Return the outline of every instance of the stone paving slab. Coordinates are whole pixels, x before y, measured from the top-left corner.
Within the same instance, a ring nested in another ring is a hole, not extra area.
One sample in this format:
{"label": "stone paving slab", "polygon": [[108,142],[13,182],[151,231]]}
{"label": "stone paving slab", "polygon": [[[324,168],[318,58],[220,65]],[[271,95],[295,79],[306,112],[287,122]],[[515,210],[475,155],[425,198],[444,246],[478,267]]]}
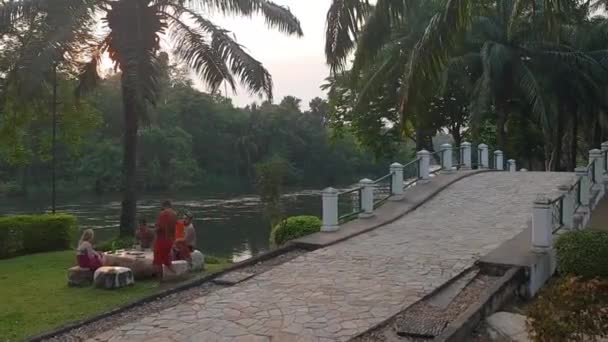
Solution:
{"label": "stone paving slab", "polygon": [[232,287],[220,290],[117,328],[95,337],[93,341],[345,341],[391,317],[424,297],[455,276],[472,266],[479,258],[525,229],[532,211],[532,202],[539,193],[554,194],[557,185],[571,181],[574,175],[566,173],[493,173],[480,174],[460,180],[414,211],[392,223],[337,244],[308,253]]}

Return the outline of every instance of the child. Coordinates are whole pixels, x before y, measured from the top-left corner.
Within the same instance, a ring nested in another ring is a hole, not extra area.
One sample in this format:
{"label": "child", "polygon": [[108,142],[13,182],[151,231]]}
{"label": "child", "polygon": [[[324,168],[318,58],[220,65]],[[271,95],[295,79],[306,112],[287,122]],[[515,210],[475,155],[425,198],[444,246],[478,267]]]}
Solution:
{"label": "child", "polygon": [[87,268],[93,271],[102,266],[102,262],[103,256],[99,253],[93,249],[94,230],[90,229],[86,229],[83,233],[78,245],[77,252],[77,261],[79,266],[83,268]]}
{"label": "child", "polygon": [[146,249],[147,249],[151,248],[153,240],[154,240],[154,235],[152,231],[148,228],[146,219],[141,217],[139,226],[138,231],[136,234],[136,238],[139,242],[141,246],[141,248]]}

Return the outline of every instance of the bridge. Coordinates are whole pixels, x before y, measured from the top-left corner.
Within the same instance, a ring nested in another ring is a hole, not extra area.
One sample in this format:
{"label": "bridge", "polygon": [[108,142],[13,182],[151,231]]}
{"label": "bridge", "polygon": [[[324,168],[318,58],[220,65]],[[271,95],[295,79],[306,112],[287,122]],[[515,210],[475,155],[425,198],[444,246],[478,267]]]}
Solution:
{"label": "bridge", "polygon": [[[330,188],[323,192],[323,231],[295,241],[293,246],[305,247],[311,251],[247,280],[188,301],[92,337],[90,341],[345,341],[366,332],[440,290],[460,276],[481,263],[528,267],[527,292],[534,295],[556,268],[551,244],[555,235],[567,230],[584,228],[596,203],[605,195],[604,175],[606,171],[608,144],[603,144],[602,150],[590,150],[589,164],[570,173],[516,171],[515,161],[510,160],[506,172],[502,152],[494,153],[492,162],[486,145],[479,146],[477,155],[468,143],[462,148],[442,147],[437,167],[433,168],[433,155],[421,150],[411,172],[404,171],[408,166],[393,164],[388,175],[377,180],[362,180],[360,186],[340,192]],[[344,203],[356,203],[342,215]],[[390,185],[381,190],[383,181]]]}

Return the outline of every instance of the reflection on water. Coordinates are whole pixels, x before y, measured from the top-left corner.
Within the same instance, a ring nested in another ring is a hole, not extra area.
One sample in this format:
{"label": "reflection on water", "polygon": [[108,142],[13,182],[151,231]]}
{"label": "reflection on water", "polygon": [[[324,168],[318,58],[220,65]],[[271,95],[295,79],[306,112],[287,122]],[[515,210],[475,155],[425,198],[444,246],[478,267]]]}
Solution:
{"label": "reflection on water", "polygon": [[[143,199],[138,202],[138,216],[145,217],[150,224],[155,221],[162,201],[168,198],[172,200],[174,207],[181,214],[187,211],[193,212],[195,226],[197,230],[198,245],[206,254],[224,257],[231,257],[236,261],[243,260],[269,249],[270,222],[265,216],[258,196],[249,195],[227,198],[220,196],[212,198],[200,198],[193,194],[184,193],[170,196],[161,194],[141,195]],[[79,228],[92,228],[96,230],[96,239],[98,243],[116,236],[118,229],[120,213],[120,197],[116,195],[99,197],[61,198],[58,202],[58,211],[74,214],[78,219]],[[285,195],[283,203],[286,215],[310,214],[320,216],[321,208],[320,192],[305,191]],[[40,213],[48,210],[48,200],[39,198],[37,200],[27,199],[1,199],[0,204],[3,214],[32,213]]]}

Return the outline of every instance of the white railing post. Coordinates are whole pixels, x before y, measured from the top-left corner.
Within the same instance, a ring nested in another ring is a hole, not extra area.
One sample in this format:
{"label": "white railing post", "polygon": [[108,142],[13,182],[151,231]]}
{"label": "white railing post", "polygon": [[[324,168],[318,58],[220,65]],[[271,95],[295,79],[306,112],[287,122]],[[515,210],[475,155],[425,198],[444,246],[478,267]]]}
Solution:
{"label": "white railing post", "polygon": [[588,207],[590,200],[590,194],[589,190],[590,184],[590,180],[589,180],[587,167],[576,167],[575,172],[576,176],[581,179],[580,184],[580,205],[584,207]]}
{"label": "white railing post", "polygon": [[496,150],[495,152],[494,150],[494,155],[495,169],[500,171],[504,170],[503,152],[500,150]]}
{"label": "white railing post", "polygon": [[466,170],[470,170],[472,167],[472,160],[471,156],[472,150],[471,146],[472,146],[470,142],[463,142],[462,145],[462,159],[461,164],[463,165],[462,168]]}
{"label": "white railing post", "polygon": [[331,187],[328,187],[322,191],[322,224],[321,231],[326,232],[331,232],[339,230],[338,217],[338,190]]}
{"label": "white railing post", "polygon": [[404,175],[403,177],[404,170],[404,166],[401,164],[396,162],[390,165],[390,171],[392,175],[391,195],[397,197],[394,199],[399,199],[399,197],[403,195],[404,189]]}
{"label": "white railing post", "polygon": [[430,178],[430,152],[424,149],[418,152],[417,151],[417,156],[420,160],[419,165],[419,169],[420,179],[424,182],[428,181]]}
{"label": "white railing post", "polygon": [[479,162],[479,168],[483,169],[487,169],[489,167],[488,156],[488,146],[485,144],[479,144],[478,149],[480,154],[478,164]]}
{"label": "white railing post", "polygon": [[568,229],[574,229],[574,212],[576,208],[576,203],[575,205],[576,197],[575,199],[576,194],[572,190],[572,185],[561,185],[557,188],[563,196],[562,205],[562,211],[563,225]]}
{"label": "white railing post", "polygon": [[603,161],[602,166],[603,167],[601,167],[604,173],[607,173],[608,171],[605,167],[607,164],[605,160],[604,161],[607,151],[608,153],[608,141],[606,142],[601,143],[602,161]]}
{"label": "white railing post", "polygon": [[553,226],[552,221],[551,205],[549,199],[540,197],[534,201],[532,225],[532,237],[531,246],[533,252],[542,253],[546,252],[552,248],[552,230]]}
{"label": "white railing post", "polygon": [[359,186],[362,188],[361,193],[361,203],[362,209],[361,207],[362,212],[359,214],[359,218],[368,218],[373,216],[374,204],[374,187],[375,185],[372,180],[365,178],[367,179],[363,179],[359,182]]}
{"label": "white railing post", "polygon": [[595,178],[596,184],[602,184],[603,172],[602,152],[598,149],[593,149],[589,151],[589,162],[595,161],[594,172],[596,173],[594,174]]}
{"label": "white railing post", "polygon": [[441,145],[442,157],[442,163],[443,171],[446,172],[451,172],[452,170],[452,145],[447,143]]}
{"label": "white railing post", "polygon": [[516,165],[516,161],[513,159],[509,159],[508,162],[509,172],[516,172],[517,170]]}

